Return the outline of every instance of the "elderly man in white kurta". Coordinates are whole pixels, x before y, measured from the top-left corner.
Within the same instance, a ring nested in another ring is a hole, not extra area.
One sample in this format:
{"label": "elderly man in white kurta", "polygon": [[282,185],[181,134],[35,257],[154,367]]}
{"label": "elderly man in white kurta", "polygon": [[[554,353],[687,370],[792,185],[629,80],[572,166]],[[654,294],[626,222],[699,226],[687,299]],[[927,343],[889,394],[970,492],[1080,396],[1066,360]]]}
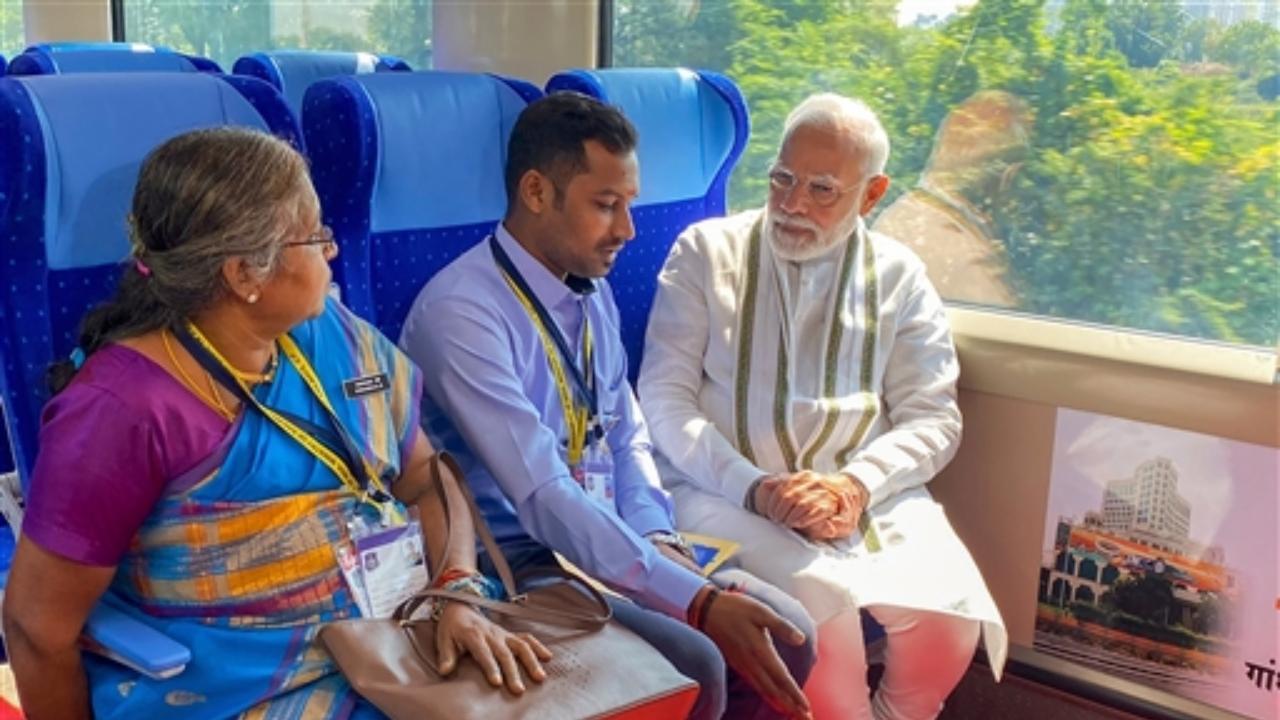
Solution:
{"label": "elderly man in white kurta", "polygon": [[[981,631],[997,677],[1008,647],[1000,616],[973,560],[924,485],[955,455],[962,422],[956,401],[958,365],[943,307],[919,259],[904,245],[866,229],[863,220],[887,190],[888,139],[877,117],[859,101],[825,93],[806,100],[788,117],[765,208],[696,224],[681,234],[665,263],[649,325],[638,390],[681,528],[740,542],[739,559],[745,569],[785,589],[801,601],[818,625],[819,660],[805,689],[818,718],[920,720],[937,717],[945,699],[968,667]],[[864,608],[886,628],[885,673],[874,698],[869,698],[859,608]]]}

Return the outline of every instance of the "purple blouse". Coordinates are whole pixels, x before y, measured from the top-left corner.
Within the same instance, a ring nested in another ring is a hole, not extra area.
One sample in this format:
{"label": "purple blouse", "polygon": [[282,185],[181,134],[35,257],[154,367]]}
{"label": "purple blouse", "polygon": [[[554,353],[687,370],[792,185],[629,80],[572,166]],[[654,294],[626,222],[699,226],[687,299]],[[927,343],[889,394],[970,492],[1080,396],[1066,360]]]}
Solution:
{"label": "purple blouse", "polygon": [[92,355],[67,387],[47,404],[43,412],[39,447],[21,532],[46,550],[73,561],[98,566],[118,565],[137,531],[170,482],[214,453],[231,425],[199,399],[165,369],[137,351],[121,345],[108,345]]}

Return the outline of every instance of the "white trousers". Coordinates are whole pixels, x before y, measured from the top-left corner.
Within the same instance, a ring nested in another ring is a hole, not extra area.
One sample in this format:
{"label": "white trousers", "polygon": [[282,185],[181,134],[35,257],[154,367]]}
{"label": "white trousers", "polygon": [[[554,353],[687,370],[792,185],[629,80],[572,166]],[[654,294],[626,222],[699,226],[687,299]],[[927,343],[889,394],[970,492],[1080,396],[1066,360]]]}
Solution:
{"label": "white trousers", "polygon": [[874,697],[870,697],[867,681],[867,659],[859,612],[855,609],[845,610],[818,627],[818,660],[804,689],[813,707],[815,720],[933,720],[941,711],[944,701],[959,681],[972,660],[981,628],[978,621],[941,613],[889,606],[875,606],[865,608],[886,630],[884,654],[885,671]]}

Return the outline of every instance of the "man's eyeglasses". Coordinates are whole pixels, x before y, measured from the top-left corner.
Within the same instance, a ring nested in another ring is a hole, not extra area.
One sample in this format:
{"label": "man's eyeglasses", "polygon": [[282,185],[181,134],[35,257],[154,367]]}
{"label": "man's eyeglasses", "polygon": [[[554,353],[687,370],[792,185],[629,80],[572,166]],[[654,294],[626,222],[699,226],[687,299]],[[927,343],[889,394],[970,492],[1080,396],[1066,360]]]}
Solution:
{"label": "man's eyeglasses", "polygon": [[337,243],[334,235],[331,229],[326,225],[322,225],[319,229],[305,240],[295,241],[290,241],[282,243],[282,247],[305,246],[321,246],[321,250],[327,257],[331,257],[336,254],[337,248]]}
{"label": "man's eyeglasses", "polygon": [[[805,188],[809,199],[815,206],[826,207],[833,205],[842,196],[854,189],[842,187],[839,183],[832,179],[820,178],[808,179]],[[793,172],[783,167],[775,165],[768,174],[771,189],[789,196],[800,182],[800,178]]]}

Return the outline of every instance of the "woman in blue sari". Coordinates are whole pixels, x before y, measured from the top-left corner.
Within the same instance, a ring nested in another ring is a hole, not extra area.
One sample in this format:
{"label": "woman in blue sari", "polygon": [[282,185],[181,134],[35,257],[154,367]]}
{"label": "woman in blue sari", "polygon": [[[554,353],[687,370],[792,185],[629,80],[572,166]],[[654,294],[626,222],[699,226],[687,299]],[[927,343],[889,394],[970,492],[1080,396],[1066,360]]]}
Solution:
{"label": "woman in blue sari", "polygon": [[[442,491],[431,475],[433,449],[417,424],[422,379],[413,364],[382,335],[327,296],[336,244],[321,219],[304,160],[286,143],[258,132],[223,128],[183,134],[154,150],[140,170],[130,221],[134,252],[114,298],[87,315],[74,362],[54,366],[28,506],[4,604],[5,635],[24,709],[31,718],[343,718],[380,716],[351,690],[315,637],[327,621],[360,615],[335,553],[361,528],[394,524],[408,507],[418,513],[431,566],[445,568],[451,589],[482,591],[472,543],[453,543],[446,558]],[[534,637],[509,634],[463,604],[439,608],[441,665],[450,670],[464,654],[481,664],[493,684],[521,693],[522,673],[541,681],[548,652]],[[99,602],[108,603],[191,649],[192,660],[179,675],[160,681],[78,650],[85,619]],[[469,517],[452,518],[471,534]]]}

